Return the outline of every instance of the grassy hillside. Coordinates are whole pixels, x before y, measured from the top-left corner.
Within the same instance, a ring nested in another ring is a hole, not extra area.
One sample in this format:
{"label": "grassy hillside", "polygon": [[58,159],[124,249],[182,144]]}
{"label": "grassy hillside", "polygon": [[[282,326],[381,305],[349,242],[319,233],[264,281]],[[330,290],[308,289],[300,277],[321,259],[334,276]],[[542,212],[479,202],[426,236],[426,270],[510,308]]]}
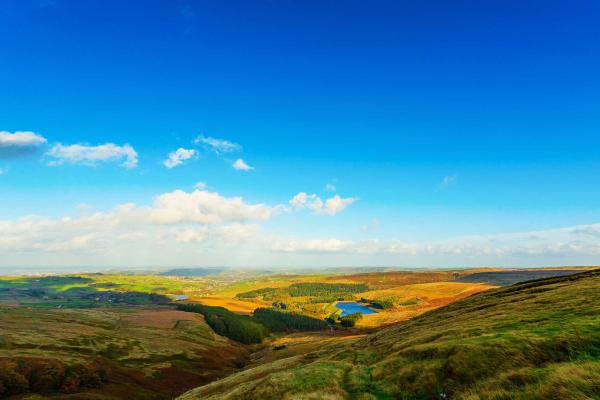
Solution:
{"label": "grassy hillside", "polygon": [[[33,307],[0,306],[0,398],[25,391],[42,392],[45,396],[34,398],[71,399],[170,399],[186,390],[228,375],[245,362],[247,351],[241,346],[215,334],[206,324],[202,316],[159,306],[100,307],[92,309],[53,309]],[[78,376],[73,378],[73,369],[93,372],[93,381],[87,383]]]}
{"label": "grassy hillside", "polygon": [[530,280],[569,275],[576,273],[585,272],[585,269],[537,269],[533,270],[520,270],[498,271],[491,271],[477,272],[462,276],[457,279],[459,282],[478,283],[482,283],[500,286],[506,286],[521,282]]}
{"label": "grassy hillside", "polygon": [[600,270],[575,275],[528,282],[480,293],[359,339],[326,347],[319,351],[280,360],[253,368],[191,391],[180,397],[181,400],[204,399],[529,399],[600,399]]}

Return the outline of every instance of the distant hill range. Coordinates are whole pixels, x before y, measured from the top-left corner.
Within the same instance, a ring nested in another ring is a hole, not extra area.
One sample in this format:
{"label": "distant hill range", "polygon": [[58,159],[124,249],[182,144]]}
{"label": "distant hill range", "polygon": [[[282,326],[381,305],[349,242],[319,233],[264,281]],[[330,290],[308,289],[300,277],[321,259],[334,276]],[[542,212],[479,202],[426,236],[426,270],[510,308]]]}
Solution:
{"label": "distant hill range", "polygon": [[180,268],[172,269],[160,273],[157,275],[170,276],[180,276],[197,277],[202,276],[215,275],[223,272],[227,270],[227,268],[221,267],[209,267],[205,268]]}

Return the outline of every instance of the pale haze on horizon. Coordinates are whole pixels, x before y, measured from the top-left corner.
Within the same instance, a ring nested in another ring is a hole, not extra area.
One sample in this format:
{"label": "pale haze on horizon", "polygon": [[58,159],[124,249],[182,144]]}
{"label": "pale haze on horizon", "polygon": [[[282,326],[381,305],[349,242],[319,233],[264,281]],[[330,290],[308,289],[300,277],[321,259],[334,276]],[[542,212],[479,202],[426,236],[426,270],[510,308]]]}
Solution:
{"label": "pale haze on horizon", "polygon": [[249,267],[387,266],[410,267],[523,267],[600,264],[600,79],[599,4],[592,2],[562,3],[512,2],[473,4],[434,2],[426,5],[387,1],[364,2],[272,1],[243,2],[156,1],[144,8],[140,3],[10,0],[0,5],[0,44],[0,87],[5,95],[0,101],[0,273],[214,266]]}

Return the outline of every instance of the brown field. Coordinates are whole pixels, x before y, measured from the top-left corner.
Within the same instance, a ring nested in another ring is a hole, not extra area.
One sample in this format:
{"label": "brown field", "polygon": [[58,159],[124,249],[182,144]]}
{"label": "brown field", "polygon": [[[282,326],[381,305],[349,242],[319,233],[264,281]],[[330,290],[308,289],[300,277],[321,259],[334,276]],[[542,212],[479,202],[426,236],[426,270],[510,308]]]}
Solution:
{"label": "brown field", "polygon": [[205,305],[212,306],[218,306],[223,307],[233,312],[243,314],[251,314],[255,309],[261,307],[266,306],[262,303],[238,300],[226,297],[203,297],[201,298],[192,298],[191,301],[200,303]]}
{"label": "brown field", "polygon": [[419,299],[425,301],[434,301],[440,299],[455,299],[464,297],[481,291],[488,290],[495,287],[490,285],[475,283],[447,282],[435,282],[431,283],[427,283],[409,284],[387,289],[371,290],[357,294],[357,297],[363,297],[368,299],[385,298],[393,297],[402,300]]}
{"label": "brown field", "polygon": [[332,282],[365,283],[373,290],[391,288],[406,285],[435,282],[447,281],[451,281],[459,277],[462,273],[451,271],[446,272],[395,272],[373,273],[364,273],[348,275],[341,277],[332,276],[325,281]]}
{"label": "brown field", "polygon": [[[408,285],[387,289],[374,290],[361,293],[355,296],[372,300],[385,298],[394,299],[395,304],[401,304],[391,309],[380,310],[375,314],[364,315],[357,325],[358,327],[369,328],[385,326],[412,318],[425,312],[442,306],[477,293],[491,289],[496,287],[490,285],[474,283],[444,282],[436,282],[434,283],[425,283]],[[401,305],[403,301],[408,303],[405,305]]]}
{"label": "brown field", "polygon": [[187,313],[188,312],[167,309],[163,310],[158,309],[143,309],[125,316],[123,321],[126,325],[144,327],[168,329],[174,329],[180,321],[193,321],[203,325],[204,319],[201,314]]}

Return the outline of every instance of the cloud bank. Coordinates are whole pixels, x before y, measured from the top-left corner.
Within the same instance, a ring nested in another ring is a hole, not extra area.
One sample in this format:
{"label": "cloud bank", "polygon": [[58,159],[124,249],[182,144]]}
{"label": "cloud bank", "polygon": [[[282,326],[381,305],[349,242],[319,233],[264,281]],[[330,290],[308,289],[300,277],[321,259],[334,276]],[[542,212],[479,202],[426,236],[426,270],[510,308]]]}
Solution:
{"label": "cloud bank", "polygon": [[300,192],[285,205],[250,202],[239,196],[227,196],[207,190],[201,182],[194,191],[176,190],[160,194],[147,205],[124,203],[105,211],[98,211],[87,205],[82,205],[71,215],[55,218],[33,215],[0,221],[0,270],[9,274],[16,265],[115,265],[124,266],[221,265],[244,266],[271,265],[313,265],[317,263],[332,265],[464,266],[489,265],[495,266],[540,265],[540,260],[561,264],[589,264],[600,257],[600,223],[538,231],[459,237],[442,240],[418,241],[370,238],[358,239],[361,228],[357,226],[357,235],[348,232],[338,237],[321,237],[306,232],[301,236],[275,229],[270,221],[283,214],[287,218],[305,218],[289,211],[309,210],[318,215],[335,215],[355,199],[336,196],[323,200],[317,195]]}

